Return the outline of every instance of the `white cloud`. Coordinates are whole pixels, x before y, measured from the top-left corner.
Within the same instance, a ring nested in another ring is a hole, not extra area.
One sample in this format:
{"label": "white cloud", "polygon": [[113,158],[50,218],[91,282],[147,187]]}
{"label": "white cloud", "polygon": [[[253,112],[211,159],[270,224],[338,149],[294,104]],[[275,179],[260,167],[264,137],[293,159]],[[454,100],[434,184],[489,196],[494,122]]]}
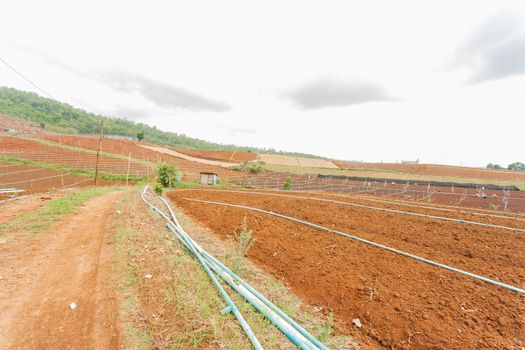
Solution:
{"label": "white cloud", "polygon": [[[423,161],[457,164],[483,165],[489,162],[506,163],[523,159],[520,130],[525,129],[523,116],[525,81],[522,46],[525,3],[521,1],[482,1],[478,0],[427,2],[413,0],[387,1],[278,1],[250,2],[241,0],[176,2],[152,1],[147,3],[121,0],[85,2],[21,0],[4,5],[7,15],[0,22],[0,55],[54,96],[66,102],[94,112],[141,120],[161,128],[212,141],[315,153],[336,158],[387,161],[419,158]],[[0,66],[0,84],[28,90],[33,88],[5,67]],[[502,20],[483,29],[488,20],[511,11],[514,21]],[[458,59],[454,70],[441,70],[452,58]],[[463,84],[467,80],[487,81],[491,84]],[[393,98],[395,103],[382,103]]]}

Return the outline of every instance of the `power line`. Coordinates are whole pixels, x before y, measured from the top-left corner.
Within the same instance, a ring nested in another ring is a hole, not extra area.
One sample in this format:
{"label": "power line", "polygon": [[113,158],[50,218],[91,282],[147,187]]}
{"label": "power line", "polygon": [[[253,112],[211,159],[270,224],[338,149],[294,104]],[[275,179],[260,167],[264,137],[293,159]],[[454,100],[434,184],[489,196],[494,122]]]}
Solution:
{"label": "power line", "polygon": [[28,78],[20,72],[13,67],[3,59],[0,56],[0,61],[2,62],[9,68],[21,77],[39,90],[46,95],[51,98],[56,100],[57,99],[41,88]]}

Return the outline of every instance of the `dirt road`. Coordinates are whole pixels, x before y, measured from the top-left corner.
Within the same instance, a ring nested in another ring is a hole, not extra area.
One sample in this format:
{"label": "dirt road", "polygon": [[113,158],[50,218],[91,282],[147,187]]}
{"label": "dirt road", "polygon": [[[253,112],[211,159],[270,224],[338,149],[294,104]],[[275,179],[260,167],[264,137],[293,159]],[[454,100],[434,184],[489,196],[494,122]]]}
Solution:
{"label": "dirt road", "polygon": [[[108,282],[111,252],[105,241],[110,231],[108,225],[115,201],[122,193],[114,192],[90,200],[80,207],[79,211],[57,223],[46,233],[36,237],[9,237],[0,246],[0,339],[0,349],[105,349],[118,347],[119,333],[116,324],[118,317],[117,303]],[[71,302],[79,305],[74,309],[70,308]]]}

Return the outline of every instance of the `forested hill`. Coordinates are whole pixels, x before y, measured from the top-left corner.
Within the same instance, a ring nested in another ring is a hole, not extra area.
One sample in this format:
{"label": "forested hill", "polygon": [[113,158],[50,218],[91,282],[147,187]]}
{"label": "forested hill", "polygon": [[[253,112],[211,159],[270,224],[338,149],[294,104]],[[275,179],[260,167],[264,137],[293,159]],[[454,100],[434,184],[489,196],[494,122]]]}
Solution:
{"label": "forested hill", "polygon": [[100,120],[104,120],[104,129],[106,134],[126,136],[135,138],[139,132],[144,132],[145,141],[179,147],[198,149],[215,149],[245,151],[251,151],[259,153],[274,153],[315,158],[323,158],[314,155],[290,152],[282,152],[271,149],[264,149],[252,147],[218,144],[172,132],[167,132],[142,123],[136,123],[127,119],[97,115],[55,100],[42,97],[34,93],[22,91],[12,88],[0,87],[0,113],[15,117],[22,118],[38,125],[45,125],[46,129],[59,133],[74,134],[97,134]]}

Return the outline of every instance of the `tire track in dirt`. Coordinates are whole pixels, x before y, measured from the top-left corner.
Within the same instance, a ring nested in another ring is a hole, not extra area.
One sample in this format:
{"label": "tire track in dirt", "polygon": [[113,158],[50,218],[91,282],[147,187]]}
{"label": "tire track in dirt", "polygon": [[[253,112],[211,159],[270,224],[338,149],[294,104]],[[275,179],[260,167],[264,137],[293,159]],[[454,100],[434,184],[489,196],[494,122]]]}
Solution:
{"label": "tire track in dirt", "polygon": [[[35,238],[16,237],[0,247],[0,254],[3,258],[0,264],[0,349],[38,349],[42,348],[57,349],[116,348],[119,342],[119,332],[117,326],[118,312],[117,303],[109,285],[109,263],[112,253],[104,243],[114,202],[123,193],[113,192],[90,200],[80,207],[79,211],[56,224],[47,233]],[[73,302],[79,305],[74,311],[68,306]]]}

